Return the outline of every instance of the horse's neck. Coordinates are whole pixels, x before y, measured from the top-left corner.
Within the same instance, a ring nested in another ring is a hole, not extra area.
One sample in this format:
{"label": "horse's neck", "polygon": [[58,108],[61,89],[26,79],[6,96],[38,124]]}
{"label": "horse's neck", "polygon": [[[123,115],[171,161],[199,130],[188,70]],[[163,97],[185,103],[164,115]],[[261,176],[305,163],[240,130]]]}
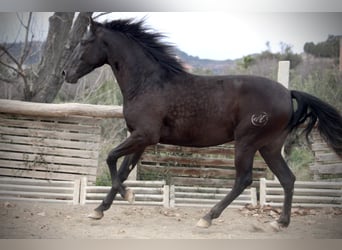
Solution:
{"label": "horse's neck", "polygon": [[152,80],[157,81],[161,78],[158,74],[162,74],[162,72],[159,65],[148,57],[141,51],[130,50],[126,51],[122,50],[120,58],[125,58],[122,60],[108,60],[111,67],[119,85],[124,99],[130,99],[144,89],[146,89],[147,85],[152,84],[147,82]]}

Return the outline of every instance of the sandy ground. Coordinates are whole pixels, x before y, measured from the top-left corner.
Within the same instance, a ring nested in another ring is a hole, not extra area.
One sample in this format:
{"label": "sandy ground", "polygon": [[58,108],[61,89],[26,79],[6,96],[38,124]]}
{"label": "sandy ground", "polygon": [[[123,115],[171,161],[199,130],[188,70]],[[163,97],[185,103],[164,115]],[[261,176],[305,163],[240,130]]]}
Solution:
{"label": "sandy ground", "polygon": [[237,209],[229,208],[225,210],[221,217],[213,221],[213,225],[207,229],[199,228],[195,226],[197,222],[208,210],[207,208],[183,208],[169,209],[161,207],[151,206],[121,205],[113,205],[111,209],[106,212],[102,220],[92,220],[86,217],[93,209],[95,205],[69,205],[23,202],[0,202],[0,238],[25,239],[126,239],[134,238],[171,239],[263,239],[269,238],[274,239],[280,238],[307,239],[331,239],[342,238],[342,209],[293,209],[292,221],[289,227],[278,231],[270,225],[279,215],[279,209],[266,208],[262,209],[258,208],[254,209],[250,208]]}

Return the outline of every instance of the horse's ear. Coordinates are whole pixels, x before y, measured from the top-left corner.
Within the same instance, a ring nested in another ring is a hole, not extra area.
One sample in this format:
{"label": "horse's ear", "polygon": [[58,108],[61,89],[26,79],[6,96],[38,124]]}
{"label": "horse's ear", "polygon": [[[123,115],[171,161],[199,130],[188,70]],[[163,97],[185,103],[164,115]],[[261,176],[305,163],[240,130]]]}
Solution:
{"label": "horse's ear", "polygon": [[91,32],[95,33],[96,29],[96,23],[90,16],[89,19],[89,27]]}

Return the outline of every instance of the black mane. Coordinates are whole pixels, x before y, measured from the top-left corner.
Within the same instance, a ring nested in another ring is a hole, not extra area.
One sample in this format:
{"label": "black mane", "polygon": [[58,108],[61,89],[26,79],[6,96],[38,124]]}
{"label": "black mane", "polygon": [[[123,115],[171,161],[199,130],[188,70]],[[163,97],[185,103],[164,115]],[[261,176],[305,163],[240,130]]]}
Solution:
{"label": "black mane", "polygon": [[163,69],[170,73],[180,73],[185,72],[185,70],[181,63],[177,60],[172,46],[168,44],[162,42],[159,40],[165,36],[160,33],[151,31],[144,26],[144,20],[136,21],[133,19],[122,19],[120,20],[116,20],[102,24],[104,25],[102,26],[113,31],[121,32],[141,45],[145,52],[161,65]]}

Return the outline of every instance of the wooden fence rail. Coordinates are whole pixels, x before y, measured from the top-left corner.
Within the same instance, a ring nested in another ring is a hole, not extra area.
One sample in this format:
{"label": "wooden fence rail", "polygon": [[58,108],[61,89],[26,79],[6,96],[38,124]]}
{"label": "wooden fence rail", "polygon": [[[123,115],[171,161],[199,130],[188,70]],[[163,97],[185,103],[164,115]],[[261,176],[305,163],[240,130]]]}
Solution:
{"label": "wooden fence rail", "polygon": [[[170,188],[170,207],[212,207],[223,198],[230,192],[231,188],[210,188],[200,187],[178,186],[172,185]],[[247,188],[240,196],[235,199],[229,207],[232,208],[240,208],[248,204],[255,206],[257,205],[257,199],[256,188]]]}
{"label": "wooden fence rail", "polygon": [[[169,207],[169,186],[165,185],[165,181],[125,181],[124,183],[126,187],[132,190],[135,195],[135,199],[134,204],[141,205],[159,205]],[[80,202],[82,205],[87,204],[99,204],[109,191],[111,187],[109,186],[88,186],[86,178],[83,178],[81,184],[80,198]],[[129,204],[128,201],[123,200],[121,196],[117,195],[114,203],[121,204]]]}
{"label": "wooden fence rail", "polygon": [[[80,180],[66,181],[59,181],[37,180],[21,178],[12,178],[0,177],[0,200],[9,201],[24,201],[45,202],[75,204],[99,204],[105,196],[111,187],[91,186],[85,177]],[[125,185],[134,191],[135,195],[135,200],[134,204],[141,205],[152,205],[168,207],[211,207],[224,197],[231,190],[226,188],[193,187],[172,185],[173,186],[166,185],[166,181],[126,181]],[[295,184],[293,207],[342,207],[342,182],[307,182],[297,181]],[[283,203],[283,190],[277,180],[267,180],[261,177],[260,184],[260,198],[259,202],[261,206],[269,205],[275,207],[280,207]],[[233,208],[242,207],[248,204],[253,206],[257,205],[257,197],[255,188],[248,188],[228,207]],[[118,196],[114,203],[125,205],[129,203]]]}
{"label": "wooden fence rail", "polygon": [[13,201],[27,201],[60,203],[75,204],[79,204],[80,192],[80,180],[66,181],[58,181],[38,180],[19,178],[6,178],[0,177],[0,200]]}
{"label": "wooden fence rail", "polygon": [[41,117],[70,117],[79,116],[83,117],[104,118],[123,118],[122,107],[120,106],[99,105],[83,104],[76,103],[54,104],[26,102],[13,100],[8,100],[0,99],[0,113],[12,114],[28,116]]}
{"label": "wooden fence rail", "polygon": [[[299,206],[302,207],[342,207],[342,182],[316,182],[296,181],[295,186],[293,200],[293,207]],[[267,180],[263,177],[260,181],[260,205],[263,206],[268,205],[276,207],[282,206],[284,197],[283,193],[283,189],[280,184],[278,180]]]}

